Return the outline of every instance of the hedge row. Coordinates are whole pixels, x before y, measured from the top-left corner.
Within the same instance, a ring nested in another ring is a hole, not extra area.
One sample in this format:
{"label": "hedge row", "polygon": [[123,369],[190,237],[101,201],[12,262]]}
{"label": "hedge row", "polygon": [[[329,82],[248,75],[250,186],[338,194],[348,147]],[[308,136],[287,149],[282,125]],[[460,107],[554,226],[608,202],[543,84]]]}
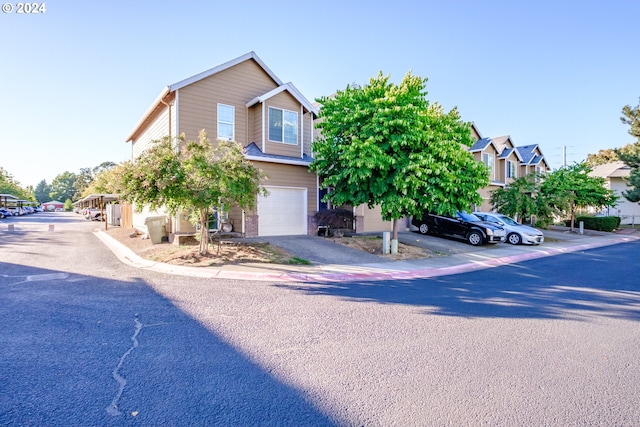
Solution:
{"label": "hedge row", "polygon": [[[610,232],[614,230],[619,227],[621,221],[620,217],[614,216],[592,217],[594,216],[578,216],[575,220],[575,224],[578,225],[581,221],[584,222],[584,228],[587,229],[593,230]],[[570,224],[570,219],[568,223]]]}

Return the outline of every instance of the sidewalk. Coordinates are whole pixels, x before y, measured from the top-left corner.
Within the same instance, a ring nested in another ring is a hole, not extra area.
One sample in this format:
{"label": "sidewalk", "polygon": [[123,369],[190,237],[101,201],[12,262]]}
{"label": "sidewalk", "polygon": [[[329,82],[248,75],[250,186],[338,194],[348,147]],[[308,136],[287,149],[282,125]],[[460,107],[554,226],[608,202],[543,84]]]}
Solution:
{"label": "sidewalk", "polygon": [[254,263],[256,264],[227,265],[220,267],[197,267],[179,266],[152,261],[142,258],[112,237],[100,230],[94,233],[124,263],[134,267],[163,273],[183,276],[240,280],[292,282],[331,282],[393,280],[402,280],[434,277],[467,272],[516,263],[533,259],[585,250],[610,245],[640,240],[640,233],[607,233],[588,230],[582,235],[564,228],[556,227],[550,230],[544,230],[546,242],[538,246],[511,245],[502,243],[488,251],[478,251],[417,260],[405,261],[345,264],[333,264],[306,266]]}

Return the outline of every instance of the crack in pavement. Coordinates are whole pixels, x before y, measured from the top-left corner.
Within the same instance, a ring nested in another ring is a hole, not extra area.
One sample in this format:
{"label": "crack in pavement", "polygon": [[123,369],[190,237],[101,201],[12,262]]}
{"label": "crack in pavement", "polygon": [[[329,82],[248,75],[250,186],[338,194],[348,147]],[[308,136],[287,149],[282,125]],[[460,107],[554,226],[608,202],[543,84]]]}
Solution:
{"label": "crack in pavement", "polygon": [[110,415],[114,416],[118,416],[122,414],[118,408],[118,404],[127,383],[126,379],[122,376],[121,376],[119,372],[125,361],[125,360],[139,344],[138,337],[143,328],[146,328],[165,325],[166,323],[162,322],[158,323],[145,325],[138,320],[138,314],[136,314],[134,320],[134,326],[135,324],[134,332],[131,338],[132,344],[130,348],[121,356],[118,363],[111,373],[113,377],[119,386],[118,390],[110,405],[105,408],[106,412]]}
{"label": "crack in pavement", "polygon": [[121,415],[121,413],[118,409],[118,403],[121,396],[127,383],[126,379],[119,374],[119,371],[125,360],[129,355],[139,344],[137,337],[144,326],[138,319],[137,314],[134,320],[135,327],[133,336],[131,337],[132,345],[121,357],[117,366],[113,369],[112,374],[114,378],[119,385],[119,388],[110,405],[106,408],[106,412],[110,415],[115,416]]}
{"label": "crack in pavement", "polygon": [[6,284],[5,286],[9,286],[23,283],[40,281],[55,280],[64,280],[69,277],[69,273],[43,273],[45,274],[29,275],[22,275],[14,276],[1,274],[0,277],[9,278],[22,278],[23,280],[11,283]]}

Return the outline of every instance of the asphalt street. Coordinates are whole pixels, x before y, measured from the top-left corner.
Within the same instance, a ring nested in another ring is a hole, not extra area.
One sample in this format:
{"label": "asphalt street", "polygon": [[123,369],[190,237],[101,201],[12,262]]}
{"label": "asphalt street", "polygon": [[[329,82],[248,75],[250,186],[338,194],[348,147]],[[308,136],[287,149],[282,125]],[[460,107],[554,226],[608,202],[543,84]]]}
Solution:
{"label": "asphalt street", "polygon": [[11,220],[15,230],[8,232],[7,222],[0,223],[0,425],[346,425],[460,426],[464,425],[637,426],[640,415],[640,287],[636,276],[640,242],[636,241],[461,274],[424,279],[329,283],[255,282],[166,275],[122,264],[92,232],[103,224],[86,222],[71,214],[39,214]]}

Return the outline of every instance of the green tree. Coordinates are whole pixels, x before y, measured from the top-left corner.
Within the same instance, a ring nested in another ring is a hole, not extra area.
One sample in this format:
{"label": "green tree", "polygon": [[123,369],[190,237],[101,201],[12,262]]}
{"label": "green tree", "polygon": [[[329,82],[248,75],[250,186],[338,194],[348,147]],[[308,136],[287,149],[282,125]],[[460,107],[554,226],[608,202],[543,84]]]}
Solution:
{"label": "green tree", "polygon": [[620,148],[601,149],[595,154],[588,154],[585,162],[590,166],[594,167],[600,165],[610,163],[621,160],[618,154],[619,152],[624,154],[627,153],[632,153],[634,149],[634,144],[628,144]]}
{"label": "green tree", "polygon": [[111,161],[106,161],[104,162],[103,162],[99,165],[93,168],[92,172],[93,172],[94,177],[100,173],[106,171],[107,171],[117,166],[117,164]]}
{"label": "green tree", "polygon": [[82,193],[82,197],[85,197],[90,194],[98,194],[102,193],[111,194],[119,194],[119,186],[122,181],[122,176],[124,169],[124,164],[119,164],[108,168],[104,168],[95,174],[93,181],[86,187]]}
{"label": "green tree", "polygon": [[393,221],[393,238],[397,240],[398,220],[401,216],[421,215],[424,209],[434,209],[441,213],[467,210],[481,201],[478,189],[488,184],[488,171],[482,163],[476,162],[466,148],[472,144],[470,124],[462,122],[456,108],[446,113],[439,104],[430,105],[426,97],[425,85],[427,80],[407,73],[399,86],[389,82],[389,76],[379,75],[364,86],[351,85],[331,96],[318,99],[322,106],[317,127],[321,129],[323,136],[313,143],[315,158],[309,169],[318,173],[322,179],[322,185],[330,190],[325,199],[336,205],[380,205],[383,219]]}
{"label": "green tree", "polygon": [[50,194],[51,199],[61,201],[68,199],[73,199],[76,192],[75,184],[77,179],[76,174],[68,171],[66,171],[54,178],[51,184],[51,188],[52,190]]}
{"label": "green tree", "polygon": [[628,179],[628,184],[629,190],[623,192],[622,195],[628,200],[632,202],[640,202],[640,142],[631,145],[629,149],[625,150],[618,150],[617,153],[621,161],[622,161],[631,168],[630,175]]}
{"label": "green tree", "polygon": [[73,198],[77,200],[81,198],[84,191],[89,185],[93,182],[94,178],[93,172],[91,168],[81,168],[78,174],[76,175],[76,179],[74,183],[75,193]]}
{"label": "green tree", "polygon": [[544,200],[544,196],[539,193],[539,184],[545,176],[534,172],[522,177],[516,179],[506,187],[493,191],[491,195],[491,202],[498,211],[506,215],[517,219],[521,222],[525,222],[533,217],[542,224],[546,223],[551,215],[548,205]]}
{"label": "green tree", "polygon": [[244,209],[254,209],[258,192],[265,193],[260,187],[261,172],[244,157],[242,145],[233,141],[222,141],[212,144],[204,130],[200,132],[198,141],[181,142],[182,151],[178,152],[174,149],[173,139],[169,137],[156,141],[134,161],[125,164],[119,193],[121,198],[135,204],[138,209],[147,204],[152,210],[164,205],[171,214],[184,211],[191,211],[195,213],[194,222],[200,225],[200,254],[206,254],[208,250],[208,220],[212,207],[237,205]]}
{"label": "green tree", "polygon": [[33,199],[31,192],[21,186],[13,177],[9,172],[4,169],[5,168],[0,167],[0,193],[5,194],[10,194],[20,199],[29,200]]}
{"label": "green tree", "polygon": [[636,143],[624,147],[629,149],[625,149],[616,150],[616,153],[620,159],[631,168],[630,176],[628,182],[629,190],[622,193],[625,198],[632,202],[640,202],[640,105],[633,107],[628,105],[623,107],[621,121],[630,126],[629,133],[637,139]]}
{"label": "green tree", "polygon": [[540,187],[540,193],[546,205],[550,208],[552,213],[567,215],[571,220],[571,227],[573,231],[576,209],[589,207],[602,208],[615,205],[618,198],[613,191],[606,188],[604,178],[588,176],[592,169],[585,163],[576,163],[576,164],[558,169],[546,175]]}
{"label": "green tree", "polygon": [[623,123],[630,125],[629,134],[635,137],[640,143],[640,104],[634,107],[627,105],[623,107],[622,112],[623,116],[620,118]]}
{"label": "green tree", "polygon": [[47,184],[46,180],[41,180],[36,186],[34,191],[34,195],[38,203],[42,204],[43,203],[50,200],[50,194],[52,191],[51,185]]}

